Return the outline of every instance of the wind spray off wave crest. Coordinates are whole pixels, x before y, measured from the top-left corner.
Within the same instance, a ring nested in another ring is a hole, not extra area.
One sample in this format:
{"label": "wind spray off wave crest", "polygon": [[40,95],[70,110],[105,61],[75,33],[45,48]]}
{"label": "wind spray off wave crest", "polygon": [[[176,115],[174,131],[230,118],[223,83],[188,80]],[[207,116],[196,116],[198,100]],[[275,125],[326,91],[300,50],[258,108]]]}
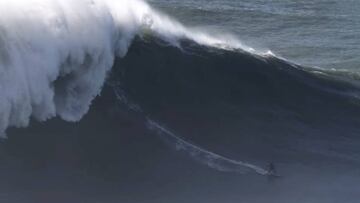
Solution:
{"label": "wind spray off wave crest", "polygon": [[136,0],[80,0],[76,1],[68,0],[15,0],[11,1],[0,0],[0,124],[0,135],[10,126],[21,127],[26,127],[29,123],[30,118],[33,117],[40,121],[44,121],[53,117],[58,116],[67,121],[78,121],[87,112],[92,101],[100,92],[109,71],[113,65],[115,57],[124,57],[134,37],[141,35],[144,27],[153,34],[176,46],[180,37],[188,38],[202,44],[217,46],[227,43],[202,33],[191,32],[180,24],[153,10],[144,2]]}

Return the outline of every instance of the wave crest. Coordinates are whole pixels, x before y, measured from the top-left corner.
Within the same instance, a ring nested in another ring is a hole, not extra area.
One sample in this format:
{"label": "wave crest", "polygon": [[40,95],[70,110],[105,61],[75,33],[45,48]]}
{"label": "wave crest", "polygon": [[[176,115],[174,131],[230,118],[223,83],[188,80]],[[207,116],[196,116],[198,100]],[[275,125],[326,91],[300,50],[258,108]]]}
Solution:
{"label": "wave crest", "polygon": [[150,33],[159,36],[171,44],[176,46],[178,37],[187,37],[199,43],[210,45],[220,45],[226,42],[208,36],[200,32],[191,32],[179,23],[151,9],[149,5],[142,1],[126,0],[119,1],[109,0],[80,0],[76,1],[66,0],[16,0],[12,1],[0,0],[0,89],[1,93],[0,102],[0,132],[4,132],[9,126],[23,127],[27,126],[31,117],[44,121],[53,117],[58,116],[67,121],[78,121],[87,112],[92,101],[100,92],[109,71],[113,65],[115,56],[125,56],[134,36]]}

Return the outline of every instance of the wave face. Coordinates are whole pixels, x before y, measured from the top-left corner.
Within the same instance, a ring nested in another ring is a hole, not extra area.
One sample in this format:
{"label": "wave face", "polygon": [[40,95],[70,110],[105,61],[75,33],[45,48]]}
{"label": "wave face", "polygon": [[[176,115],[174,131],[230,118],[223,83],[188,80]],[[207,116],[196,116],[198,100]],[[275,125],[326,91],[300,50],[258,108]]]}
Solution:
{"label": "wave face", "polygon": [[[357,83],[334,73],[302,67],[271,55],[262,56],[239,50],[229,50],[201,45],[191,40],[185,39],[179,41],[181,49],[171,46],[160,38],[136,38],[125,58],[116,60],[109,82],[128,94],[125,104],[134,101],[136,105],[130,105],[133,110],[141,108],[145,115],[154,119],[188,136],[187,139],[197,140],[201,143],[209,137],[221,140],[228,136],[232,138],[221,146],[230,146],[234,143],[238,143],[237,147],[247,149],[251,140],[259,144],[261,139],[268,140],[273,144],[282,145],[289,149],[335,157],[340,157],[350,160],[359,160],[358,146],[359,120],[360,111],[359,104],[359,87]],[[253,148],[263,149],[269,147],[263,143]],[[256,150],[248,150],[249,156],[257,154]],[[202,131],[203,128],[213,129],[214,132]],[[253,157],[254,160],[265,159],[265,157]],[[230,135],[221,135],[227,131]],[[195,131],[202,135],[194,135]]]}

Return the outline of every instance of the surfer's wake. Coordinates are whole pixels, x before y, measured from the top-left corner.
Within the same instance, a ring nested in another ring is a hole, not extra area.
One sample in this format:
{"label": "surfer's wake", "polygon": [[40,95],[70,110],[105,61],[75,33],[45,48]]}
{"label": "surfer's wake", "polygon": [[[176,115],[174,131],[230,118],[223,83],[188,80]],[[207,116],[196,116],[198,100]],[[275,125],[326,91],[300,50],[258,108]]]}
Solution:
{"label": "surfer's wake", "polygon": [[114,92],[119,102],[125,105],[131,110],[144,116],[145,124],[149,130],[159,135],[162,140],[169,145],[178,151],[182,151],[188,154],[193,158],[209,167],[219,171],[228,172],[234,172],[243,174],[248,172],[253,171],[261,175],[272,175],[270,172],[262,168],[252,164],[234,160],[230,159],[209,151],[200,147],[190,143],[176,135],[152,119],[145,116],[143,110],[138,105],[131,102],[127,97],[124,92],[120,87],[113,84]]}

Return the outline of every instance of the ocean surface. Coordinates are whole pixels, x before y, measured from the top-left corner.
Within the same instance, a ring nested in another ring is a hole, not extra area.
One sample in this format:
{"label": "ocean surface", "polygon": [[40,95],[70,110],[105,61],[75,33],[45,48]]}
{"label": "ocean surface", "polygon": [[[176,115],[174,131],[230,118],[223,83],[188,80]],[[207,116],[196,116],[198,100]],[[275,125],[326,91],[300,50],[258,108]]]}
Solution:
{"label": "ocean surface", "polygon": [[274,0],[269,1],[227,0],[196,1],[152,0],[147,2],[139,0],[23,0],[0,1],[0,202],[11,203],[232,203],[357,203],[360,198],[360,86],[358,72],[359,65],[360,3],[351,0],[341,1],[322,0],[301,2]]}
{"label": "ocean surface", "polygon": [[360,60],[358,56],[360,52],[360,41],[359,37],[360,29],[360,3],[355,0],[322,0],[300,1],[272,0],[196,0],[198,1],[186,0],[181,1],[173,0],[150,0],[149,2],[160,10],[169,13],[176,18],[187,25],[207,29],[211,32],[216,33],[231,33],[247,45],[259,49],[269,49],[277,55],[307,66],[317,66],[323,68],[347,69],[354,70],[359,68]]}

